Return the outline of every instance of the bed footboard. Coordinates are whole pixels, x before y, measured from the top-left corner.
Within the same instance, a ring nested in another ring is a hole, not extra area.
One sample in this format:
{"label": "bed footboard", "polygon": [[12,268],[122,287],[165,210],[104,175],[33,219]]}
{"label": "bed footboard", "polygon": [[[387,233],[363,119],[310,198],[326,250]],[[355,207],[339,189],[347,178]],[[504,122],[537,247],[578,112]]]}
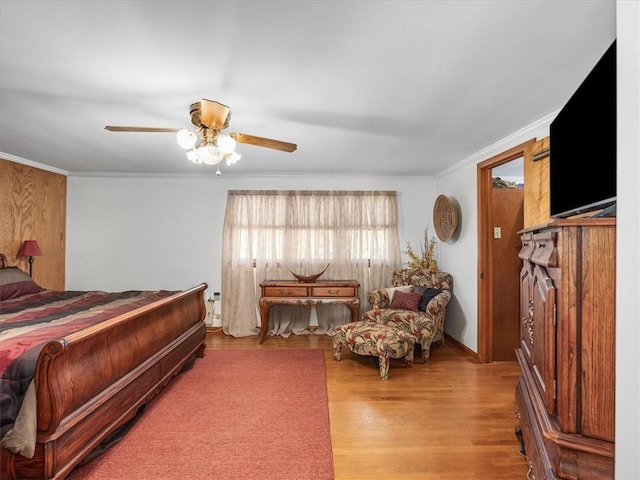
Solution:
{"label": "bed footboard", "polygon": [[37,441],[34,457],[29,459],[2,448],[2,478],[15,479],[62,479],[111,433],[132,418],[140,408],[150,400],[189,362],[204,355],[206,333],[204,295],[206,283],[92,327],[47,344],[38,358],[35,380],[37,395]]}

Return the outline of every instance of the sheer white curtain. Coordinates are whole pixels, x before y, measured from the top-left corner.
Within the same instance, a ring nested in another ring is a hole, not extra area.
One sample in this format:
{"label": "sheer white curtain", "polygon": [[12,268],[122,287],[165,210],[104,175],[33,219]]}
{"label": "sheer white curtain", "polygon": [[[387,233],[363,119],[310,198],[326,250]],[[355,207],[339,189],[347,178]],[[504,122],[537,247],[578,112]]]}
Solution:
{"label": "sheer white curtain", "polygon": [[[368,305],[366,298],[368,291],[390,283],[393,270],[401,267],[401,250],[399,242],[397,192],[385,191],[228,191],[223,231],[222,258],[222,325],[224,333],[238,337],[258,334],[260,283],[265,280],[295,280],[291,272],[306,274],[316,273],[330,265],[320,279],[356,279],[360,284],[361,313]],[[270,315],[269,335],[283,335],[307,333],[311,311],[309,307],[273,306]],[[334,326],[346,323],[350,318],[349,309],[342,305],[319,305],[316,310],[318,322],[316,333],[331,333]]]}

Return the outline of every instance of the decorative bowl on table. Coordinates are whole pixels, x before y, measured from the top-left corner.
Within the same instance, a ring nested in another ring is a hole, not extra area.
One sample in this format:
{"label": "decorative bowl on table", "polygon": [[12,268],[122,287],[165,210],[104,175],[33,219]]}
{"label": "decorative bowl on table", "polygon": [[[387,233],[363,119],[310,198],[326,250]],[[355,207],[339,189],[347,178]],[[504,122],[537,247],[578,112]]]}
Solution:
{"label": "decorative bowl on table", "polygon": [[290,270],[290,271],[295,278],[300,282],[305,283],[312,283],[316,281],[327,269],[329,267],[329,263],[321,272],[309,275],[304,275],[295,273]]}

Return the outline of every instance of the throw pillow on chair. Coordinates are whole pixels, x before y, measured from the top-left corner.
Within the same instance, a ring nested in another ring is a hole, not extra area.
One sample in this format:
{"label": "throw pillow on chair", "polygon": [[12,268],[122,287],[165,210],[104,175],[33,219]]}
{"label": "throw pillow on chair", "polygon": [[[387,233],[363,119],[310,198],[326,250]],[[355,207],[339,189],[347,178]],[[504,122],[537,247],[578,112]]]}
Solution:
{"label": "throw pillow on chair", "polygon": [[397,291],[393,296],[391,303],[390,308],[395,309],[400,309],[418,311],[420,303],[423,297],[423,294],[415,292],[403,292]]}

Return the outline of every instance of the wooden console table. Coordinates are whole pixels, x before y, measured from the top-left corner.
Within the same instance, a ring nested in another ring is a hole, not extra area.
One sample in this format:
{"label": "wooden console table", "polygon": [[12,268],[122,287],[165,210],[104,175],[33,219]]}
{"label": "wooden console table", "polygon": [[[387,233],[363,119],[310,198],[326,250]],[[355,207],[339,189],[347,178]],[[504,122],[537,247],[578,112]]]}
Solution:
{"label": "wooden console table", "polygon": [[289,280],[285,281],[275,280],[267,280],[260,284],[261,288],[261,296],[259,303],[261,322],[258,344],[262,344],[269,328],[270,308],[275,305],[315,306],[322,303],[343,304],[351,310],[351,322],[359,321],[359,309],[360,305],[359,294],[360,284],[354,280],[332,280],[312,282],[307,283]]}

